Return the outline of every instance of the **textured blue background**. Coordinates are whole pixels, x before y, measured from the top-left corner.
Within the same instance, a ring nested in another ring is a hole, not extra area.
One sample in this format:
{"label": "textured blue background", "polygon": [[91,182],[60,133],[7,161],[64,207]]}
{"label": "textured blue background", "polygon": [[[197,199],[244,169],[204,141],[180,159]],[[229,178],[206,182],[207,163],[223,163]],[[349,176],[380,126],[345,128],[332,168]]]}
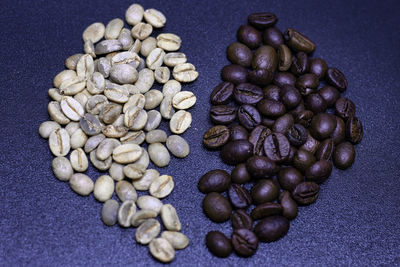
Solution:
{"label": "textured blue background", "polygon": [[[397,1],[181,1],[139,1],[146,8],[156,7],[169,19],[163,32],[172,32],[181,36],[183,41],[182,49],[200,73],[199,80],[183,88],[196,92],[199,101],[192,110],[194,120],[191,128],[183,136],[190,140],[192,152],[185,160],[173,159],[169,167],[160,171],[174,176],[176,183],[175,191],[165,201],[173,204],[178,210],[183,226],[183,232],[191,238],[191,244],[185,251],[178,251],[173,265],[312,265],[400,265],[400,172],[399,168],[400,148],[400,90],[399,86],[400,68],[400,6]],[[219,161],[218,153],[205,151],[201,144],[201,136],[210,125],[207,114],[209,93],[220,80],[219,71],[227,62],[225,55],[226,46],[235,40],[236,29],[245,22],[248,14],[257,11],[270,11],[276,13],[280,19],[278,26],[281,30],[293,26],[314,40],[318,46],[315,55],[323,58],[332,66],[339,67],[348,78],[349,86],[345,95],[356,103],[358,117],[363,121],[365,134],[361,144],[356,147],[357,156],[355,164],[347,171],[335,171],[323,187],[317,204],[301,209],[298,217],[292,222],[288,235],[278,242],[261,245],[257,254],[249,259],[242,259],[233,255],[227,259],[218,259],[210,255],[204,244],[204,236],[209,230],[218,229],[230,235],[229,223],[215,224],[206,219],[199,204],[204,196],[198,192],[196,185],[200,175],[212,168],[231,169]],[[121,265],[134,264],[142,266],[156,263],[149,254],[147,247],[135,244],[133,228],[107,227],[100,220],[101,204],[92,197],[81,197],[72,192],[67,184],[54,179],[51,169],[52,156],[45,141],[37,133],[39,124],[47,119],[47,91],[52,85],[52,78],[64,68],[64,59],[82,50],[81,32],[90,24],[96,21],[106,23],[117,16],[122,18],[131,1],[15,1],[2,0],[0,11],[0,197],[0,265]],[[95,179],[98,175],[92,168],[88,173]]]}

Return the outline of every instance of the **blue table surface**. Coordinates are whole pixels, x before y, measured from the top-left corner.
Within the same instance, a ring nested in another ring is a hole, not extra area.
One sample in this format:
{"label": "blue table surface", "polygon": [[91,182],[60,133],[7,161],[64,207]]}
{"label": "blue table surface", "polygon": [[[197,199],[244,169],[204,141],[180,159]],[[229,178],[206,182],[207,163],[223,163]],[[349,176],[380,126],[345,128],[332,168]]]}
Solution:
{"label": "blue table surface", "polygon": [[[198,80],[182,88],[195,92],[199,100],[191,110],[193,117],[192,127],[182,135],[191,143],[191,155],[183,160],[173,158],[170,165],[159,172],[174,176],[176,188],[164,201],[177,207],[185,234],[192,240],[190,246],[182,251],[178,251],[172,265],[181,266],[227,265],[250,266],[349,265],[353,266],[400,265],[400,101],[400,5],[398,1],[190,1],[139,1],[146,8],[157,8],[167,16],[167,23],[163,31],[178,34],[182,39],[182,50],[200,73]],[[314,56],[325,58],[330,66],[338,67],[347,77],[349,85],[344,95],[352,99],[357,105],[357,115],[364,124],[364,139],[356,148],[357,157],[353,166],[346,171],[334,170],[329,180],[322,185],[320,197],[315,204],[300,209],[299,215],[291,224],[289,234],[277,242],[261,244],[255,256],[245,259],[232,255],[226,259],[215,258],[205,248],[204,237],[209,230],[219,230],[231,235],[230,223],[214,224],[202,214],[201,203],[203,196],[197,189],[197,181],[202,174],[213,168],[232,169],[220,160],[217,152],[206,151],[201,144],[201,136],[211,125],[208,115],[210,91],[220,82],[220,69],[228,63],[224,53],[228,44],[235,41],[237,28],[246,22],[247,15],[258,11],[275,12],[279,18],[278,27],[282,30],[292,26],[309,36],[318,45]],[[105,23],[114,18],[122,18],[131,1],[17,1],[2,0],[0,11],[0,199],[0,265],[80,266],[85,265],[128,265],[145,266],[158,264],[150,255],[147,247],[136,244],[134,238],[135,228],[123,229],[117,226],[107,228],[100,220],[101,204],[92,197],[81,197],[72,192],[67,183],[59,182],[50,170],[52,157],[46,141],[37,134],[41,122],[48,120],[47,105],[49,101],[47,90],[52,87],[52,78],[64,68],[64,59],[83,50],[82,31],[93,22],[100,21]],[[92,168],[87,172],[94,180],[100,174]]]}

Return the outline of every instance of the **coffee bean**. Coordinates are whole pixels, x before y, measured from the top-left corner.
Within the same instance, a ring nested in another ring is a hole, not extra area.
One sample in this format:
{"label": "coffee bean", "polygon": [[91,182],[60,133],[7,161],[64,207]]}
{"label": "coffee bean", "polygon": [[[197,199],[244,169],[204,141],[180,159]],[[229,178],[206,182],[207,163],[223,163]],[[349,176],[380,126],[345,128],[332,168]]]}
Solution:
{"label": "coffee bean", "polygon": [[78,149],[73,150],[70,155],[70,159],[71,165],[74,170],[78,172],[84,172],[87,170],[88,166],[88,161],[87,157],[85,153],[81,148],[76,148]]}
{"label": "coffee bean", "polygon": [[279,190],[278,186],[274,185],[276,184],[270,180],[265,179],[261,179],[252,187],[251,192],[252,199],[254,204],[260,204],[273,201],[277,198],[279,194]]}
{"label": "coffee bean", "polygon": [[181,223],[178,216],[175,208],[170,204],[164,204],[161,210],[161,217],[164,225],[167,230],[174,231],[180,231],[181,229]]}
{"label": "coffee bean", "polygon": [[298,210],[298,206],[294,200],[292,198],[289,192],[287,191],[282,191],[279,196],[279,203],[281,204],[282,208],[282,215],[288,219],[291,220],[297,217]]}
{"label": "coffee bean", "polygon": [[150,243],[153,239],[157,237],[161,230],[161,226],[159,222],[155,219],[151,218],[141,224],[138,228],[135,233],[135,238],[138,243],[141,244],[145,245]]}
{"label": "coffee bean", "polygon": [[327,103],[326,102],[320,94],[316,93],[312,93],[306,96],[306,104],[307,108],[313,112],[315,114],[325,111],[327,107]]}
{"label": "coffee bean", "polygon": [[174,249],[182,249],[186,248],[189,244],[189,238],[185,235],[179,232],[171,231],[164,231],[161,233],[161,237],[165,239],[172,245]]}
{"label": "coffee bean", "polygon": [[169,165],[170,159],[170,155],[167,149],[163,144],[159,143],[153,143],[148,146],[148,151],[150,158],[155,165],[159,167],[164,167]]}
{"label": "coffee bean", "polygon": [[332,164],[330,161],[324,160],[319,160],[314,163],[308,167],[305,172],[305,176],[307,180],[318,183],[319,184],[323,182],[328,179],[332,171]]}
{"label": "coffee bean", "polygon": [[251,50],[245,45],[241,43],[236,42],[231,44],[227,47],[227,52],[226,50],[228,60],[235,64],[245,67],[250,67],[251,65],[253,54]]}
{"label": "coffee bean", "polygon": [[144,12],[144,10],[142,6],[138,4],[131,4],[127,10],[126,9],[125,18],[126,20],[129,25],[135,25],[142,21]]}
{"label": "coffee bean", "polygon": [[240,106],[237,112],[238,114],[238,119],[241,125],[245,127],[246,129],[251,130],[261,123],[261,117],[258,111],[255,107],[251,105],[246,104],[241,106]]}
{"label": "coffee bean", "polygon": [[175,157],[180,158],[184,158],[189,155],[190,151],[189,145],[185,139],[177,135],[170,135],[166,141],[166,145],[168,149]]}
{"label": "coffee bean", "polygon": [[335,117],[335,118],[337,122],[335,130],[332,132],[331,137],[334,143],[334,145],[337,145],[343,141],[345,137],[345,124],[343,120],[340,117],[336,116]]}
{"label": "coffee bean", "polygon": [[274,27],[269,27],[265,29],[263,33],[263,38],[264,44],[269,45],[275,48],[276,49],[278,49],[279,46],[284,44],[284,41],[282,33],[278,28]]}
{"label": "coffee bean", "polygon": [[232,64],[226,66],[221,70],[221,74],[222,80],[236,84],[245,83],[247,80],[248,70],[243,67],[239,65]]}
{"label": "coffee bean", "polygon": [[159,34],[157,37],[157,46],[161,48],[165,51],[178,51],[181,46],[181,38],[178,36],[174,34],[168,33],[162,33],[164,34]]}
{"label": "coffee bean", "polygon": [[285,114],[286,110],[285,106],[281,103],[277,101],[268,99],[263,99],[257,103],[257,107],[260,113],[265,116],[275,118],[281,116]]}
{"label": "coffee bean", "polygon": [[59,179],[61,181],[68,181],[71,177],[73,174],[73,169],[70,162],[67,158],[60,156],[56,157],[55,157],[52,162],[52,168],[53,172],[57,179]]}
{"label": "coffee bean", "polygon": [[152,196],[144,195],[137,199],[136,203],[141,210],[145,210],[146,209],[151,210],[157,213],[157,214],[160,213],[163,203],[157,198]]}
{"label": "coffee bean", "polygon": [[223,105],[220,105],[216,106],[212,106],[210,110],[210,117],[211,121],[215,124],[225,124],[223,125],[229,124],[235,120],[236,116],[236,109],[233,107]]}
{"label": "coffee bean", "polygon": [[278,64],[278,70],[283,72],[289,70],[291,66],[292,62],[292,54],[290,49],[284,44],[280,44],[277,48],[277,53],[279,61]]}
{"label": "coffee bean", "polygon": [[257,86],[253,85],[249,83],[241,83],[235,87],[233,94],[234,94],[235,101],[239,103],[240,104],[255,104],[260,101],[263,97],[263,92],[261,88]]}
{"label": "coffee bean", "polygon": [[287,109],[292,109],[296,107],[300,102],[302,100],[301,95],[298,89],[293,86],[289,85],[283,85],[282,89],[280,92],[280,99]]}
{"label": "coffee bean", "polygon": [[250,181],[251,177],[248,171],[247,172],[246,164],[242,163],[241,163],[237,165],[236,166],[232,171],[231,176],[232,182],[239,184],[244,184]]}
{"label": "coffee bean", "polygon": [[89,113],[86,113],[79,121],[81,129],[88,135],[91,136],[96,135],[100,133],[102,128],[102,125],[98,118],[93,115]]}
{"label": "coffee bean", "polygon": [[299,76],[308,72],[309,68],[309,61],[306,53],[302,52],[300,52],[293,56],[292,59],[291,72],[296,75]]}
{"label": "coffee bean", "polygon": [[170,123],[170,128],[171,132],[177,134],[181,134],[187,130],[190,126],[192,121],[192,118],[191,113],[183,110],[180,110],[174,114],[171,118]]}
{"label": "coffee bean", "polygon": [[171,193],[174,188],[174,182],[172,177],[168,175],[162,175],[154,179],[150,186],[149,191],[150,195],[151,195],[158,198],[163,198],[167,196]]}
{"label": "coffee bean", "polygon": [[246,167],[252,177],[259,179],[266,178],[274,174],[278,171],[279,167],[275,162],[271,160],[264,156],[253,156],[248,159],[246,163]]}
{"label": "coffee bean", "polygon": [[257,236],[261,242],[271,242],[276,241],[283,237],[285,235],[286,235],[289,229],[290,225],[289,221],[284,217],[280,215],[273,215],[262,220],[256,225],[254,231]]}
{"label": "coffee bean", "polygon": [[[249,135],[247,131],[243,126],[239,125],[233,125],[229,127],[229,140],[231,141],[244,139],[248,139],[249,137]],[[251,142],[250,139],[249,141]]]}
{"label": "coffee bean", "polygon": [[314,115],[313,112],[312,112],[308,110],[304,110],[300,112],[295,116],[295,122],[302,125],[307,128],[310,126],[312,119]]}
{"label": "coffee bean", "polygon": [[194,65],[190,63],[182,63],[184,64],[179,64],[174,67],[173,70],[173,76],[177,81],[187,83],[191,82],[197,79],[198,75],[199,75]]}
{"label": "coffee bean", "polygon": [[268,202],[269,203],[264,203],[257,206],[252,210],[251,215],[252,219],[254,220],[258,220],[269,216],[276,215],[280,215],[282,212],[282,206],[280,205],[281,204]]}
{"label": "coffee bean", "polygon": [[336,68],[329,68],[326,73],[326,77],[325,77],[328,83],[334,86],[339,89],[340,92],[344,92],[346,90],[347,86],[347,80],[342,72]]}
{"label": "coffee bean", "polygon": [[349,117],[346,123],[346,138],[354,144],[357,144],[361,142],[363,135],[363,127],[361,122],[357,117],[351,116],[353,117]]}
{"label": "coffee bean", "polygon": [[118,163],[125,164],[134,162],[139,159],[139,158],[142,154],[142,150],[141,149],[138,145],[134,144],[125,144],[115,148],[113,151],[113,159]]}
{"label": "coffee bean", "polygon": [[292,115],[290,114],[286,114],[276,119],[272,128],[272,131],[278,133],[286,134],[286,133],[294,124],[294,119]]}
{"label": "coffee bean", "polygon": [[175,108],[179,110],[183,109],[187,109],[193,106],[196,102],[196,97],[192,92],[188,91],[182,91],[175,94],[175,96],[173,98],[172,103],[174,107]]}
{"label": "coffee bean", "polygon": [[119,199],[123,202],[127,200],[131,200],[136,201],[138,196],[136,191],[132,184],[131,183],[124,180],[118,181],[115,187],[115,191]]}
{"label": "coffee bean", "polygon": [[[151,90],[150,90],[144,94],[145,98],[145,103],[144,108],[147,110],[153,109],[160,105],[161,102],[163,98],[163,94],[158,90],[153,89]],[[188,108],[189,107],[195,103],[196,99],[196,98],[190,91],[188,96],[186,91],[183,96],[179,97],[174,101],[174,97],[172,104],[173,104],[175,108],[184,109]],[[188,97],[187,101],[185,101],[185,97]]]}
{"label": "coffee bean", "polygon": [[252,65],[253,69],[259,68],[264,69],[266,69],[273,72],[277,69],[278,61],[277,53],[273,47],[265,45],[257,49],[255,53],[252,61]]}
{"label": "coffee bean", "polygon": [[310,73],[315,74],[319,79],[323,79],[324,78],[328,68],[328,66],[324,60],[320,58],[314,58],[310,60]]}
{"label": "coffee bean", "polygon": [[245,229],[252,230],[253,221],[251,217],[243,210],[239,209],[240,210],[236,210],[232,215],[232,219],[231,217],[232,223],[232,227],[235,229]]}
{"label": "coffee bean", "polygon": [[227,164],[231,165],[235,165],[239,163],[244,162],[253,154],[253,146],[249,141],[245,140],[234,140],[236,141],[231,141],[227,143],[227,144],[223,146],[220,155],[222,160]]}
{"label": "coffee bean", "polygon": [[114,191],[114,181],[110,176],[106,175],[101,175],[96,181],[94,185],[93,196],[100,202],[104,202],[110,199],[111,199],[112,195]]}
{"label": "coffee bean", "polygon": [[278,103],[281,99],[281,88],[275,85],[270,85],[266,87],[263,90],[264,99],[268,99],[278,101]]}
{"label": "coffee bean", "polygon": [[89,176],[79,173],[75,173],[77,174],[73,174],[69,180],[69,183],[72,190],[78,194],[83,196],[87,196],[92,192],[94,188],[94,184],[92,180]]}
{"label": "coffee bean", "polygon": [[275,14],[267,12],[262,12],[260,13],[253,13],[248,16],[248,22],[254,26],[260,29],[266,28],[271,26],[275,25],[278,20],[278,19]]}
{"label": "coffee bean", "polygon": [[220,194],[215,192],[210,192],[212,193],[207,194],[203,200],[203,210],[207,217],[211,219],[213,221],[219,223],[227,221],[230,217],[232,211],[232,207],[228,200],[225,198]]}
{"label": "coffee bean", "polygon": [[290,149],[290,144],[288,140],[283,134],[277,133],[272,133],[265,139],[264,146],[264,150],[267,157],[272,160],[277,162],[285,160],[288,157]]}
{"label": "coffee bean", "polygon": [[115,225],[117,221],[117,217],[119,206],[118,202],[116,200],[112,199],[108,200],[103,204],[101,211],[101,216],[103,223],[107,225],[107,226],[111,226]]}
{"label": "coffee bean", "polygon": [[345,120],[349,118],[354,116],[355,112],[355,106],[353,102],[351,100],[344,97],[340,97],[335,103],[335,111],[338,116]]}
{"label": "coffee bean", "polygon": [[173,52],[171,53],[167,53],[164,57],[164,64],[169,67],[174,67],[180,64],[186,63],[187,62],[187,58],[185,54],[180,52]]}
{"label": "coffee bean", "polygon": [[333,106],[337,100],[340,96],[340,93],[335,87],[331,86],[325,86],[319,90],[318,93],[325,101],[328,108]]}
{"label": "coffee bean", "polygon": [[[97,56],[100,55],[107,54],[113,52],[118,51],[122,49],[122,44],[117,40],[104,40],[96,44],[95,49],[95,53]],[[95,43],[94,41],[93,43]]]}
{"label": "coffee bean", "polygon": [[249,72],[247,77],[249,81],[250,82],[256,85],[262,86],[267,85],[272,82],[273,76],[273,72],[263,68],[258,68],[254,70]]}
{"label": "coffee bean", "polygon": [[296,78],[292,73],[288,72],[278,72],[274,74],[273,82],[274,84],[280,87],[284,87],[286,85],[294,86],[296,82]]}
{"label": "coffee bean", "polygon": [[155,69],[154,73],[154,77],[157,82],[161,84],[165,84],[170,78],[170,71],[168,67],[159,67]]}
{"label": "coffee bean", "polygon": [[150,36],[153,31],[153,29],[152,25],[146,23],[140,22],[134,26],[131,31],[131,34],[134,39],[143,40]]}
{"label": "coffee bean", "polygon": [[349,142],[344,142],[338,145],[337,145],[334,151],[333,156],[333,160],[336,167],[340,169],[346,169],[350,167],[353,163],[355,159],[355,153],[354,146]]}
{"label": "coffee bean", "polygon": [[131,34],[130,30],[126,28],[123,28],[120,33],[118,37],[118,41],[121,43],[123,51],[124,50],[129,50],[129,48],[131,48],[134,42],[132,37]]}
{"label": "coffee bean", "polygon": [[203,193],[218,192],[222,192],[227,191],[230,185],[231,179],[230,175],[224,170],[216,169],[217,170],[212,170],[208,172],[201,177],[199,181],[198,186],[199,191]]}
{"label": "coffee bean", "polygon": [[210,231],[206,236],[206,245],[209,251],[214,255],[218,257],[223,258],[228,257],[232,252],[232,245],[230,240],[222,233],[218,231]]}
{"label": "coffee bean", "polygon": [[308,134],[306,142],[299,148],[305,150],[306,150],[310,152],[310,153],[314,155],[318,148],[320,143],[319,141],[313,138],[314,137],[310,135],[312,134]]}
{"label": "coffee bean", "polygon": [[70,149],[70,137],[67,131],[66,130],[61,128],[62,129],[57,129],[55,130],[50,134],[48,144],[49,142],[49,147],[54,156],[58,157],[59,156],[65,156],[69,153]]}
{"label": "coffee bean", "polygon": [[291,28],[289,28],[285,31],[284,35],[286,42],[287,45],[296,51],[301,51],[307,53],[312,53],[315,49],[316,47],[313,41],[301,33]]}
{"label": "coffee bean", "polygon": [[287,130],[286,135],[287,138],[291,145],[295,146],[299,146],[303,145],[306,142],[308,133],[306,128],[303,125],[299,124],[295,124]]}
{"label": "coffee bean", "polygon": [[65,125],[69,123],[70,121],[64,114],[61,109],[60,104],[56,101],[51,101],[48,105],[48,112],[50,116],[51,119],[58,123],[62,125]]}
{"label": "coffee bean", "polygon": [[316,160],[313,154],[306,150],[300,149],[296,152],[293,161],[294,166],[299,170],[303,172],[316,161]]}
{"label": "coffee bean", "polygon": [[296,86],[299,90],[302,95],[307,95],[311,92],[315,91],[316,89],[319,85],[319,80],[317,75],[311,73],[307,73],[299,77],[296,81]]}
{"label": "coffee bean", "polygon": [[264,151],[264,142],[266,138],[270,133],[271,135],[271,130],[261,125],[257,125],[252,131],[249,138],[248,137],[249,142],[253,144],[253,154],[255,155],[262,156],[265,154]]}
{"label": "coffee bean", "polygon": [[243,187],[237,184],[231,184],[228,190],[228,194],[230,201],[235,209],[242,209],[247,207],[251,204],[252,200],[250,195],[248,191]]}
{"label": "coffee bean", "polygon": [[272,128],[275,121],[276,120],[266,117],[262,117],[262,119],[261,124],[266,127]]}
{"label": "coffee bean", "polygon": [[329,137],[332,134],[336,127],[336,120],[334,116],[330,114],[322,113],[320,113],[316,115],[312,118],[310,131],[313,136],[319,140],[322,140]]}
{"label": "coffee bean", "polygon": [[94,151],[90,152],[90,160],[94,167],[102,171],[104,171],[108,170],[111,166],[112,162],[112,158],[111,156],[104,160],[104,161],[97,159],[96,152],[96,150],[92,150]]}
{"label": "coffee bean", "polygon": [[299,184],[304,181],[303,175],[295,168],[293,167],[285,167],[280,170],[278,174],[278,179],[280,186],[284,189],[289,191],[293,191],[296,187]]}
{"label": "coffee bean", "polygon": [[258,239],[256,235],[251,231],[247,229],[235,229],[231,237],[233,247],[236,253],[237,254],[242,257],[249,257],[255,254],[258,248]]}
{"label": "coffee bean", "polygon": [[292,193],[293,199],[300,205],[308,205],[314,203],[317,199],[319,195],[319,190],[320,188],[317,183],[313,182],[303,182],[299,184],[298,184]]}
{"label": "coffee bean", "polygon": [[222,125],[218,125],[209,129],[203,136],[203,143],[206,148],[214,149],[220,147],[224,145],[228,142],[230,136],[230,132],[228,128],[226,126]]}
{"label": "coffee bean", "polygon": [[214,88],[210,96],[210,100],[213,105],[225,105],[229,103],[231,99],[233,94],[234,86],[232,83],[228,82],[222,82]]}
{"label": "coffee bean", "polygon": [[164,14],[156,9],[152,8],[145,10],[144,14],[143,15],[145,20],[155,28],[163,28],[166,22],[166,18]]}
{"label": "coffee bean", "polygon": [[255,49],[259,47],[261,43],[262,40],[260,32],[251,26],[249,25],[241,25],[238,30],[237,33],[237,39],[242,43],[249,47],[251,49]]}
{"label": "coffee bean", "polygon": [[330,160],[333,152],[334,146],[333,140],[329,138],[327,139],[326,139],[322,142],[320,144],[315,154],[317,160]]}
{"label": "coffee bean", "polygon": [[173,247],[172,246],[166,239],[162,238],[155,238],[150,242],[149,247],[150,253],[151,253],[153,257],[162,262],[166,263],[170,262],[174,259],[175,255],[175,252]]}

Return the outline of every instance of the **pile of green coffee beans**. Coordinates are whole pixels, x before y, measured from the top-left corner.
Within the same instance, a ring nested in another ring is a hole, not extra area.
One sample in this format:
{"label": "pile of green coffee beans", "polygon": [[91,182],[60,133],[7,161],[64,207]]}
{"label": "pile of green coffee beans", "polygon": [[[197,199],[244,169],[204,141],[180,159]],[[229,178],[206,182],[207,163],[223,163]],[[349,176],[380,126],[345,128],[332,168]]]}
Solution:
{"label": "pile of green coffee beans", "polygon": [[[221,74],[223,82],[216,86],[210,97],[210,120],[217,125],[206,131],[203,138],[203,145],[209,149],[221,149],[220,155],[223,162],[234,167],[230,174],[224,170],[211,170],[201,177],[198,186],[199,190],[206,195],[203,201],[203,209],[206,216],[216,223],[231,221],[233,229],[231,238],[227,238],[223,233],[216,231],[209,232],[206,237],[206,244],[211,253],[219,257],[227,257],[234,251],[239,256],[248,257],[256,253],[260,242],[273,242],[285,236],[289,229],[290,221],[297,217],[298,205],[308,205],[314,203],[319,196],[320,184],[327,180],[331,173],[333,164],[340,169],[350,168],[355,159],[355,151],[353,145],[359,143],[363,136],[363,128],[361,122],[355,115],[356,107],[350,99],[340,96],[347,89],[347,81],[343,73],[336,68],[329,67],[323,59],[310,57],[316,47],[313,41],[298,31],[290,28],[283,33],[275,26],[278,19],[274,13],[256,13],[248,16],[248,24],[240,26],[237,32],[237,41],[227,47],[227,58],[232,64],[223,67]],[[227,198],[223,195],[227,191]],[[235,105],[230,105],[234,100]]]}
{"label": "pile of green coffee beans", "polygon": [[[166,22],[166,17],[160,11],[153,9],[144,10],[141,5],[133,4],[127,10],[125,14],[126,23],[133,28],[125,28],[124,21],[118,18],[112,20],[105,26],[100,22],[94,23],[85,29],[82,36],[84,43],[84,54],[75,54],[65,60],[66,69],[57,74],[53,81],[54,87],[47,91],[52,100],[47,107],[51,120],[40,124],[39,133],[43,138],[48,138],[51,152],[56,156],[52,163],[53,172],[60,181],[68,181],[72,190],[84,197],[93,193],[98,202],[104,202],[101,212],[101,218],[105,224],[111,226],[117,223],[123,227],[138,227],[135,236],[138,243],[149,246],[150,253],[160,262],[171,262],[175,256],[175,249],[184,249],[189,243],[189,239],[180,232],[181,224],[176,211],[172,205],[162,203],[161,199],[167,197],[174,189],[174,179],[168,175],[162,175],[155,169],[147,169],[151,160],[157,167],[166,167],[170,161],[170,153],[178,158],[184,158],[190,153],[189,145],[186,140],[179,136],[190,127],[192,120],[191,112],[186,111],[196,103],[196,96],[190,91],[181,91],[181,83],[192,82],[198,77],[198,73],[193,65],[187,62],[186,54],[178,51],[181,45],[181,39],[178,35],[170,33],[162,33],[155,37],[151,37],[154,28],[162,28]],[[94,180],[84,173],[88,168],[89,160],[101,172],[108,171],[110,175],[103,175]],[[163,119],[169,121],[170,135],[158,128]],[[152,89],[155,81],[162,85],[162,90]],[[138,197],[137,191],[147,191],[151,194]],[[160,214],[164,229],[156,218]],[[120,201],[112,199],[114,192]],[[141,144],[148,143],[148,151]]]}

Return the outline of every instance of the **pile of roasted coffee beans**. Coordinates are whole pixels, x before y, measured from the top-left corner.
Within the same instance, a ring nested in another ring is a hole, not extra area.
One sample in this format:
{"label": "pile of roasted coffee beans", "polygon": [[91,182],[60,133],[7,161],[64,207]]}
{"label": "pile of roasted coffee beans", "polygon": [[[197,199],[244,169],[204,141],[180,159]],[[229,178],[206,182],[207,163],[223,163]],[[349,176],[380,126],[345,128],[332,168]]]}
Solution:
{"label": "pile of roasted coffee beans", "polygon": [[[203,209],[206,216],[215,222],[219,223],[231,220],[233,231],[230,239],[220,232],[212,231],[206,235],[206,244],[211,253],[219,257],[228,257],[234,249],[238,256],[249,257],[257,251],[259,241],[264,242],[273,242],[283,237],[289,230],[289,221],[297,217],[298,205],[309,205],[317,200],[320,186],[332,173],[332,162],[339,169],[349,168],[355,160],[355,151],[353,145],[361,141],[363,134],[362,124],[355,114],[355,105],[351,100],[341,96],[347,87],[347,79],[337,68],[329,67],[323,59],[309,57],[316,47],[313,41],[298,31],[290,28],[283,33],[276,27],[277,17],[271,13],[256,13],[248,16],[248,24],[240,26],[237,32],[237,41],[227,47],[227,58],[232,64],[223,67],[221,75],[223,82],[216,86],[210,97],[211,102],[210,117],[215,126],[205,132],[203,139],[204,146],[209,149],[220,149],[220,157],[224,163],[235,166],[230,174],[224,170],[211,170],[201,177],[198,186],[199,190],[206,195],[203,201]],[[232,101],[237,105],[229,105]]]}

